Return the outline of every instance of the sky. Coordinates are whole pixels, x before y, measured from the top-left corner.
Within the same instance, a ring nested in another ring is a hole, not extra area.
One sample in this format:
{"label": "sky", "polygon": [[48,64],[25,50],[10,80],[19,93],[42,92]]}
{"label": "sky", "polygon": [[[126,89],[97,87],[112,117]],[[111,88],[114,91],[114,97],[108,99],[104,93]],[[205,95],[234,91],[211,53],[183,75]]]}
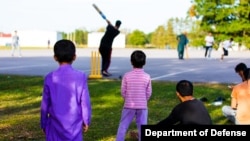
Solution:
{"label": "sky", "polygon": [[167,23],[168,19],[177,17],[181,18],[185,18],[188,10],[191,5],[191,0],[1,0],[0,17],[1,20],[0,25],[0,32],[9,33],[15,30],[46,30],[53,31],[72,32],[76,29],[84,29],[88,31],[95,31],[101,28],[106,27],[106,23],[92,6],[93,3],[95,3],[111,23],[115,24],[116,19],[122,21],[121,29],[125,29],[131,31],[138,29],[146,33],[152,32],[160,25],[164,25]]}

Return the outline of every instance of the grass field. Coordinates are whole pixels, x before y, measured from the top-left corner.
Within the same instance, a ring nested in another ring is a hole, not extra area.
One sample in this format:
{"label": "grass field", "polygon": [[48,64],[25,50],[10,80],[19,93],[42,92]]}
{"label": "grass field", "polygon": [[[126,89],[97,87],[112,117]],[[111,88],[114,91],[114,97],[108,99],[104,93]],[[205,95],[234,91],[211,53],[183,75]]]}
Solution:
{"label": "grass field", "polygon": [[[0,75],[0,139],[8,141],[24,141],[28,140],[39,141],[44,141],[44,136],[40,128],[40,107],[43,78],[38,76],[26,76],[4,75]],[[121,80],[102,80],[89,80],[89,89],[91,97],[92,108],[93,112],[91,125],[88,132],[84,135],[85,141],[114,141],[120,118],[123,102],[120,93],[120,88]],[[148,105],[149,111],[148,124],[154,124],[166,117],[174,106],[179,102],[175,94],[175,82],[167,82],[153,81],[153,93]],[[223,96],[226,100],[223,104],[230,104],[230,91],[225,84],[194,83],[194,94],[196,98],[206,97],[209,100],[205,104],[212,118],[214,124],[223,125],[230,124],[224,117],[221,112],[221,106],[215,106],[210,104],[219,96]],[[136,130],[136,124],[132,123],[129,130],[132,131]],[[132,141],[133,139],[127,136],[127,141]]]}

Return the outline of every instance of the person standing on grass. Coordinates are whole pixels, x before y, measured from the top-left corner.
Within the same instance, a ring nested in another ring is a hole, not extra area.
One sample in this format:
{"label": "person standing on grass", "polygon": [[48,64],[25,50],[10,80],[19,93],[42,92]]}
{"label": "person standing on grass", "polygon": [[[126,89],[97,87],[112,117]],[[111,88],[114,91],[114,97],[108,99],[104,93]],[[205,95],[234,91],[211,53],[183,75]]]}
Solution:
{"label": "person standing on grass", "polygon": [[224,56],[228,56],[229,52],[228,54],[228,50],[231,46],[232,47],[233,38],[230,38],[230,39],[223,42],[222,44],[223,50],[223,54],[221,56],[221,60],[225,59],[224,58]]}
{"label": "person standing on grass", "polygon": [[174,107],[174,108],[171,112],[166,118],[156,124],[158,126],[175,125],[179,124],[180,125],[211,125],[212,121],[207,109],[206,108],[204,104],[193,96],[193,85],[190,81],[186,80],[182,80],[177,83],[176,88],[176,94],[181,103],[180,103]]}
{"label": "person standing on grass", "polygon": [[59,65],[58,69],[51,72],[46,75],[44,81],[42,97],[41,106],[41,114],[40,121],[41,127],[46,137],[46,141],[83,141],[83,132],[87,132],[90,125],[92,112],[91,107],[88,85],[88,79],[87,75],[83,72],[79,70],[74,69],[72,66],[73,61],[77,58],[75,53],[76,49],[74,44],[72,41],[63,39],[56,42],[54,46],[54,57],[55,61],[57,61]]}
{"label": "person standing on grass", "polygon": [[145,72],[143,68],[146,62],[146,56],[144,52],[139,50],[135,50],[131,55],[130,60],[133,67],[133,69],[125,74],[122,79],[121,90],[121,94],[124,100],[124,104],[118,129],[116,139],[116,141],[124,141],[125,139],[126,133],[129,127],[135,116],[138,131],[139,141],[140,139],[140,135],[141,125],[145,125],[147,124],[148,116],[148,102],[151,96],[152,90],[151,82],[151,78],[150,75]]}
{"label": "person standing on grass", "polygon": [[211,53],[213,48],[214,42],[214,37],[213,37],[211,32],[209,32],[207,36],[205,38],[205,58],[211,58]]}
{"label": "person standing on grass", "polygon": [[19,57],[23,56],[21,55],[21,51],[19,43],[19,37],[17,33],[17,29],[16,31],[15,29],[14,34],[12,37],[12,43],[11,56],[14,57],[14,54],[17,49]]}
{"label": "person standing on grass", "polygon": [[177,36],[178,44],[177,50],[178,54],[178,58],[181,60],[185,59],[184,58],[184,51],[187,46],[188,43],[187,32],[183,32],[183,33]]}
{"label": "person standing on grass", "polygon": [[231,93],[231,105],[224,105],[222,108],[222,112],[225,117],[234,124],[239,125],[244,124],[250,125],[250,84],[250,68],[248,68],[244,70],[244,75],[245,81],[244,81],[237,85],[233,87],[233,89]]}
{"label": "person standing on grass", "polygon": [[106,19],[106,21],[108,24],[106,28],[106,32],[105,32],[103,37],[102,38],[100,43],[99,50],[101,57],[102,57],[101,70],[102,75],[107,77],[112,75],[108,72],[108,69],[110,65],[111,61],[112,45],[115,37],[120,33],[119,28],[121,24],[121,21],[119,20],[116,21],[115,26],[112,25],[110,21]]}

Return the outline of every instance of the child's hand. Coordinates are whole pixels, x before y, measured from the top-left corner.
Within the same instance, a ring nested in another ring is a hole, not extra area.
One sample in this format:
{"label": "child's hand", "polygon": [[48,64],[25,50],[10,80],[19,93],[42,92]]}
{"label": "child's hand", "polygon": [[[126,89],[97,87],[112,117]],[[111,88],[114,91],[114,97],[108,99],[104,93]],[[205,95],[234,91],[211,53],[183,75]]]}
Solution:
{"label": "child's hand", "polygon": [[88,125],[84,125],[83,127],[83,131],[86,132],[88,131],[88,127],[90,127]]}
{"label": "child's hand", "polygon": [[230,89],[233,89],[234,86],[232,85],[228,85],[229,90]]}

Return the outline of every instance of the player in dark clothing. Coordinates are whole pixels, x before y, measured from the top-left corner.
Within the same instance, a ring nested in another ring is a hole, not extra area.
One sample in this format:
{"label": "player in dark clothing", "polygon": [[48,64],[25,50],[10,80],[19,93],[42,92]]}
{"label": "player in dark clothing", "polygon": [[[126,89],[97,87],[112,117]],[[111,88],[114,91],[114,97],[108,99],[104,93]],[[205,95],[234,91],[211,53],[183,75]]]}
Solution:
{"label": "player in dark clothing", "polygon": [[183,125],[210,125],[213,123],[212,122],[211,118],[206,108],[203,103],[199,100],[195,99],[193,96],[193,86],[191,82],[187,80],[182,80],[177,83],[176,90],[177,97],[180,99],[181,103],[180,103],[173,109],[168,117],[156,124],[161,126],[164,125],[178,125],[176,124]]}
{"label": "player in dark clothing", "polygon": [[111,61],[112,45],[114,38],[121,32],[118,30],[121,24],[121,21],[119,20],[116,21],[115,26],[112,25],[109,20],[106,20],[108,24],[106,28],[106,32],[105,33],[101,40],[99,48],[99,52],[100,52],[102,58],[101,71],[102,75],[104,76],[108,76],[112,75],[108,72],[108,69],[110,65]]}

